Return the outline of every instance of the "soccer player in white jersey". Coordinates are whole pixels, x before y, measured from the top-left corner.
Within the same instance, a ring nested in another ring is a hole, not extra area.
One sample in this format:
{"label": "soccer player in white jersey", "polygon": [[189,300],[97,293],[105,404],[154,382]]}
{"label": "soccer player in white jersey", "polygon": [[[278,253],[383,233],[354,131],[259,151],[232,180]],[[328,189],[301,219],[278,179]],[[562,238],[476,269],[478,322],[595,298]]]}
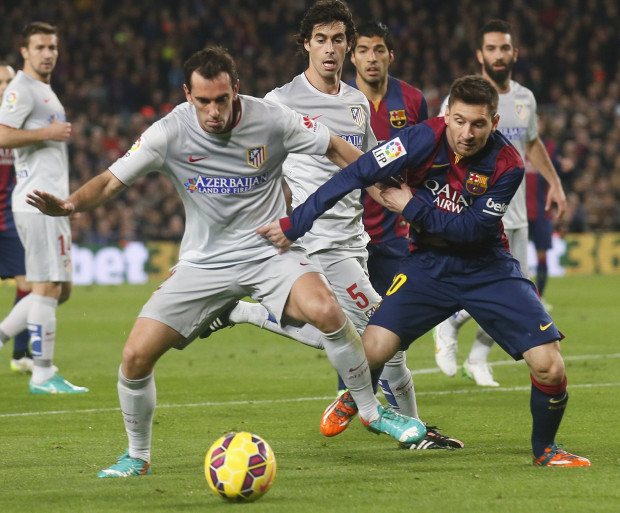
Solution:
{"label": "soccer player in white jersey", "polygon": [[[220,47],[210,47],[195,54],[184,65],[186,101],[145,131],[127,154],[64,200],[37,190],[29,195],[29,202],[50,215],[64,215],[95,208],[150,171],[159,171],[169,177],[183,200],[187,218],[177,266],[144,306],[125,345],[118,375],[118,391],[129,444],[128,451],[115,464],[99,473],[99,477],[121,477],[149,474],[152,421],[156,399],[153,371],[157,360],[171,347],[187,345],[230,305],[247,295],[260,301],[278,322],[307,322],[322,331],[328,358],[364,407],[360,416],[368,429],[415,443],[425,436],[425,426],[417,420],[383,409],[374,395],[367,361],[359,335],[340,307],[330,287],[303,250],[281,253],[255,230],[287,211],[281,187],[281,165],[289,152],[327,155],[340,166],[356,160],[362,152],[342,139],[331,135],[325,126],[273,102],[238,94],[238,77],[233,58]],[[346,373],[354,367],[358,373]]]}
{"label": "soccer player in white jersey", "polygon": [[65,198],[69,191],[69,176],[67,143],[71,133],[71,124],[67,123],[64,109],[50,85],[51,75],[58,59],[58,35],[54,26],[41,22],[34,22],[25,26],[22,32],[21,54],[24,60],[23,70],[18,72],[5,92],[0,109],[0,147],[13,149],[17,182],[12,195],[12,208],[18,233],[25,250],[26,280],[32,283],[32,293],[16,304],[9,314],[0,324],[0,345],[28,327],[34,363],[29,391],[38,394],[74,393],[88,392],[87,388],[76,386],[55,373],[56,367],[52,364],[55,343],[57,306],[69,297],[71,290],[71,232],[68,218],[53,219],[43,215],[26,201],[26,193],[36,188],[46,190]]}
{"label": "soccer player in white jersey", "polygon": [[[486,23],[479,32],[477,58],[482,67],[482,75],[489,80],[499,93],[498,112],[500,116],[498,129],[515,147],[524,161],[528,159],[550,185],[545,209],[550,210],[554,203],[557,208],[556,216],[561,217],[566,209],[566,197],[559,177],[538,134],[535,97],[530,90],[511,79],[512,68],[517,59],[519,49],[515,48],[511,25],[503,20],[494,19]],[[519,261],[522,271],[527,274],[528,221],[527,216],[525,178],[512,200],[503,218],[503,222],[511,253]],[[453,377],[457,371],[456,351],[459,330],[471,317],[465,310],[461,310],[437,326],[434,331],[436,361],[442,372]],[[499,386],[498,382],[494,380],[487,359],[494,340],[479,326],[471,349],[462,369],[463,375],[472,378],[479,386]]]}
{"label": "soccer player in white jersey", "polygon": [[[268,93],[265,98],[288,107],[326,125],[332,134],[353,144],[365,153],[378,143],[370,125],[371,117],[369,103],[363,93],[341,81],[344,60],[354,41],[355,28],[351,13],[346,5],[338,0],[321,0],[309,8],[301,22],[297,41],[302,53],[308,57],[308,68],[287,84]],[[361,192],[357,190],[349,194],[316,221],[310,231],[301,239],[300,244],[328,279],[340,304],[361,334],[381,299],[371,284],[367,270],[367,243],[370,238],[366,232],[362,221],[363,207],[361,201]],[[283,165],[285,195],[294,208],[341,169],[324,156],[294,153],[288,156]],[[381,375],[380,386],[388,402],[393,409],[411,417],[419,418],[413,380],[403,352],[399,351],[385,366]],[[260,304],[241,302],[226,317],[212,326],[212,332],[230,323],[250,322],[262,328],[282,334],[318,348],[323,347],[321,334],[311,327],[280,327]],[[321,431],[326,436],[335,436],[346,428],[355,412],[352,406],[350,412],[334,408],[321,421]],[[419,443],[407,447],[416,449],[429,449],[462,447],[462,443],[429,428],[426,437]]]}

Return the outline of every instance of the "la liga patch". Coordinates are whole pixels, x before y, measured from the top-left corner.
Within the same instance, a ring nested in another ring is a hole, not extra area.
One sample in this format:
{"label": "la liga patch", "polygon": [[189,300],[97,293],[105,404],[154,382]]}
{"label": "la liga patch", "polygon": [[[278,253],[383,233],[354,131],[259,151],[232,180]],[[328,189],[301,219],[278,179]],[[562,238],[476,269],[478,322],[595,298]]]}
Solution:
{"label": "la liga patch", "polygon": [[381,168],[384,167],[391,162],[407,154],[406,150],[399,137],[397,137],[376,148],[372,152],[377,162]]}

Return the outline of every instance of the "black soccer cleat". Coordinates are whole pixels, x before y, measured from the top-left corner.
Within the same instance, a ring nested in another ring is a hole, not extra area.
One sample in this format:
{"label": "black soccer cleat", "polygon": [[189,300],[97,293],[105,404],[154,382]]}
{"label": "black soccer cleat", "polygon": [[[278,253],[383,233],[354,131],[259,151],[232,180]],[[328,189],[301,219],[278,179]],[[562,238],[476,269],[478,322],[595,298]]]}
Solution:
{"label": "black soccer cleat", "polygon": [[202,339],[207,338],[213,333],[227,327],[235,325],[230,320],[230,315],[232,311],[237,305],[238,301],[237,300],[228,307],[216,318],[212,321],[209,325],[198,337]]}
{"label": "black soccer cleat", "polygon": [[425,424],[427,431],[427,433],[424,438],[417,443],[409,444],[398,444],[401,449],[419,450],[436,449],[443,449],[450,450],[463,448],[464,446],[463,442],[457,439],[441,434],[436,426],[429,426]]}

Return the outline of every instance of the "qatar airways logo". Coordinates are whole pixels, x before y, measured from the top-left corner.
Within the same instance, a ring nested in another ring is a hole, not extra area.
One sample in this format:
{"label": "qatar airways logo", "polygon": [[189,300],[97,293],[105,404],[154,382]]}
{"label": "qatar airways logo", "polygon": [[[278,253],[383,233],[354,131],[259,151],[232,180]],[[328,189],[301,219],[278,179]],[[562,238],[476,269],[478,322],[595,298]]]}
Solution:
{"label": "qatar airways logo", "polygon": [[425,186],[434,196],[433,203],[442,210],[459,214],[463,212],[463,210],[468,208],[473,200],[463,197],[459,191],[454,190],[447,184],[442,186],[436,180],[426,180],[424,184]]}

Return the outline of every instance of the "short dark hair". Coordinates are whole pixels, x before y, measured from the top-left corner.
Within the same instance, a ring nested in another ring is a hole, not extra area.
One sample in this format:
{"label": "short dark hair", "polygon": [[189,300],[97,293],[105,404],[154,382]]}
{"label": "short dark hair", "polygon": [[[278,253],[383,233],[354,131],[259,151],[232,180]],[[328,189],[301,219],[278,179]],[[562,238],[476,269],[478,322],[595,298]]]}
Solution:
{"label": "short dark hair", "polygon": [[457,101],[472,105],[484,105],[488,107],[491,117],[494,117],[497,112],[499,97],[498,93],[494,86],[486,79],[479,75],[469,75],[456,79],[451,85],[448,104],[450,108]]}
{"label": "short dark hair", "polygon": [[48,34],[57,35],[57,27],[45,22],[36,21],[28,24],[23,27],[21,34],[22,42],[22,46],[27,48],[29,46],[30,36],[37,34]]}
{"label": "short dark hair", "polygon": [[233,89],[238,79],[238,74],[235,63],[232,57],[225,48],[218,46],[208,46],[203,49],[193,54],[184,64],[184,77],[186,86],[191,92],[191,76],[195,70],[203,77],[207,79],[213,79],[223,72],[228,73]]}
{"label": "short dark hair", "polygon": [[307,55],[304,45],[305,40],[310,40],[312,36],[312,31],[316,25],[320,25],[341,22],[345,25],[345,35],[348,43],[352,45],[355,43],[356,32],[352,14],[347,5],[341,0],[320,0],[310,7],[302,19],[297,37],[297,42],[299,49],[302,54]]}
{"label": "short dark hair", "polygon": [[481,50],[484,42],[484,36],[488,33],[497,32],[510,35],[513,42],[513,47],[515,44],[515,40],[511,24],[510,23],[500,19],[491,19],[479,30],[478,35],[478,48]]}
{"label": "short dark hair", "polygon": [[388,27],[380,21],[375,20],[371,21],[368,21],[357,27],[356,41],[352,49],[354,51],[359,37],[366,37],[371,38],[376,36],[382,38],[387,48],[391,53],[394,49],[394,39]]}

